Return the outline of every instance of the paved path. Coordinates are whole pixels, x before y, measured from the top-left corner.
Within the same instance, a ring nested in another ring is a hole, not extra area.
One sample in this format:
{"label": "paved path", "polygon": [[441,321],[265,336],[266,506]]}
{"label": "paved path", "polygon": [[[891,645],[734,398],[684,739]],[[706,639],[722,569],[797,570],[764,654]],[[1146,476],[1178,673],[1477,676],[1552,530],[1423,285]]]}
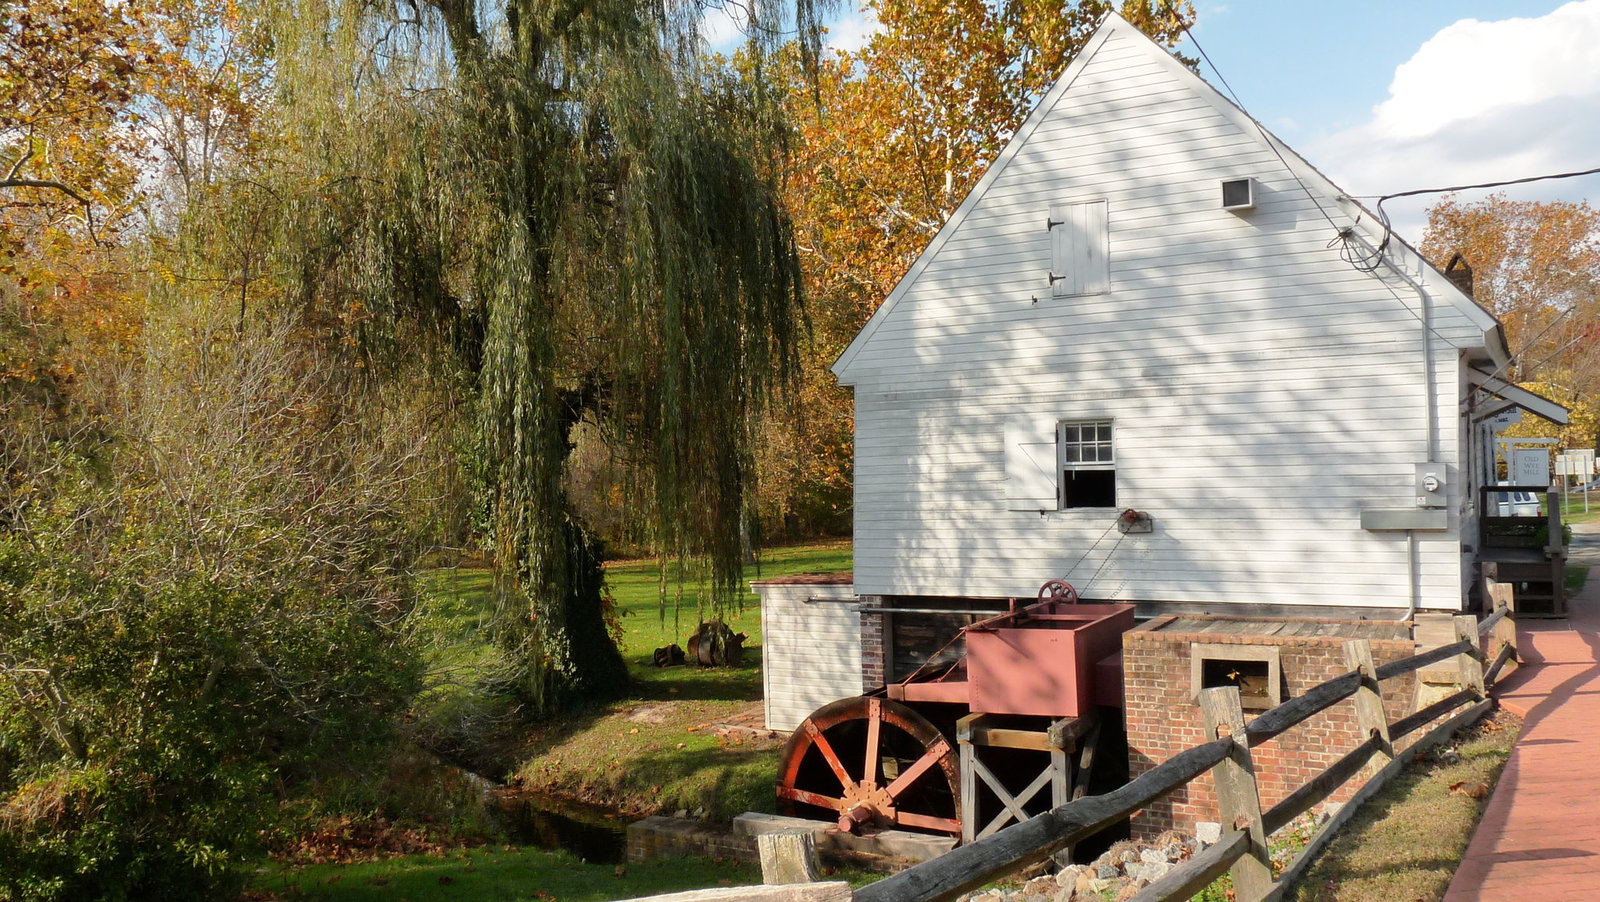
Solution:
{"label": "paved path", "polygon": [[1568,620],[1526,621],[1518,624],[1519,646],[1527,662],[1493,690],[1503,705],[1524,718],[1524,727],[1464,859],[1447,892],[1444,902],[1533,902],[1600,899],[1600,524],[1576,525],[1571,559],[1594,567],[1584,588],[1569,604]]}

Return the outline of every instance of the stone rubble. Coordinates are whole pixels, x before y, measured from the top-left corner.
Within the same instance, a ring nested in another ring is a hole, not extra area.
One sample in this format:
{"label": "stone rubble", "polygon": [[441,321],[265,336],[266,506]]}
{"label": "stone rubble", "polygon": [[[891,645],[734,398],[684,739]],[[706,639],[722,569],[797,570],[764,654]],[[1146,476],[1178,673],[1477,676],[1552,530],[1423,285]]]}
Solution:
{"label": "stone rubble", "polygon": [[[1053,875],[1034,876],[1018,888],[992,888],[962,897],[960,902],[1118,902],[1131,898],[1144,888],[1162,879],[1175,867],[1221,839],[1220,824],[1203,822],[1196,825],[1198,835],[1192,836],[1176,831],[1167,831],[1148,843],[1125,840],[1117,842],[1090,863],[1065,866]],[[1330,816],[1325,812],[1303,815],[1273,836],[1275,859],[1281,853],[1291,857],[1298,848],[1295,844],[1278,850],[1277,840],[1293,834],[1308,836]]]}

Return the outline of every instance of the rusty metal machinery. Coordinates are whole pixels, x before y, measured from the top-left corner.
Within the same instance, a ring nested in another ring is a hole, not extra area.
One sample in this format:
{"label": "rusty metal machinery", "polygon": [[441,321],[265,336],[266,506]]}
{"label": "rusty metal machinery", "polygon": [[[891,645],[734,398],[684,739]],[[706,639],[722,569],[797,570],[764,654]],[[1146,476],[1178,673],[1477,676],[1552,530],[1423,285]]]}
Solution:
{"label": "rusty metal machinery", "polygon": [[[1095,663],[1119,651],[1121,633],[1134,625],[1132,605],[1082,604],[1074,587],[1062,580],[1049,580],[1031,604],[1013,599],[1008,611],[965,626],[946,648],[965,638],[965,654],[954,663],[924,664],[913,675],[869,695],[839,700],[819,708],[796,728],[783,754],[777,784],[778,807],[786,815],[835,820],[843,832],[896,828],[951,835],[969,840],[1004,823],[1006,811],[1020,818],[1023,807],[1046,785],[1053,804],[1063,803],[1072,777],[1068,760],[1095,722],[1095,708],[1109,693],[1096,691]],[[1120,704],[1120,670],[1100,688],[1116,690],[1112,704]],[[996,819],[986,810],[998,802],[1004,809]],[[980,748],[992,767],[979,759]]]}

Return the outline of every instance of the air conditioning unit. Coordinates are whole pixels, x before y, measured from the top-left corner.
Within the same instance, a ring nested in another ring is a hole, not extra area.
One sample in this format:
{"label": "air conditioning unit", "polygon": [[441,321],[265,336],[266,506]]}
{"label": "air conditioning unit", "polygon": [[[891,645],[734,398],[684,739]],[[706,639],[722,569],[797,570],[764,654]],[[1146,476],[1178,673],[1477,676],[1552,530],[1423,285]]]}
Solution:
{"label": "air conditioning unit", "polygon": [[1254,188],[1253,179],[1248,178],[1225,180],[1221,182],[1222,196],[1222,209],[1228,211],[1241,211],[1254,209]]}

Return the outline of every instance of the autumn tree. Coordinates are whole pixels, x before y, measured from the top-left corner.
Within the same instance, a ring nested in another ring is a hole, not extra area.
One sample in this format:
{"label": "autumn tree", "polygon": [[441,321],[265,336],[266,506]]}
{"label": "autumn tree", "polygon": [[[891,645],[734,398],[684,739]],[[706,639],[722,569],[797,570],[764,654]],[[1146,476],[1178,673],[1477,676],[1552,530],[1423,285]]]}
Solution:
{"label": "autumn tree", "polygon": [[804,510],[823,522],[828,509],[849,505],[852,417],[849,393],[836,385],[828,368],[983,174],[1107,12],[1112,8],[1165,46],[1175,45],[1195,16],[1189,2],[1017,0],[1007,2],[883,0],[872,5],[881,27],[860,52],[838,54],[824,62],[814,83],[792,62],[779,78],[787,87],[783,109],[791,135],[784,195],[795,220],[815,343],[802,358],[800,403],[793,414],[770,423],[763,448],[763,497],[770,515]]}
{"label": "autumn tree", "polygon": [[1474,299],[1503,321],[1513,359],[1507,377],[1573,409],[1572,423],[1557,435],[1549,424],[1526,422],[1509,434],[1545,435],[1562,438],[1563,447],[1596,447],[1597,406],[1600,402],[1600,213],[1586,202],[1515,201],[1499,194],[1468,204],[1448,196],[1430,209],[1422,251],[1442,268],[1459,252],[1473,270]]}

